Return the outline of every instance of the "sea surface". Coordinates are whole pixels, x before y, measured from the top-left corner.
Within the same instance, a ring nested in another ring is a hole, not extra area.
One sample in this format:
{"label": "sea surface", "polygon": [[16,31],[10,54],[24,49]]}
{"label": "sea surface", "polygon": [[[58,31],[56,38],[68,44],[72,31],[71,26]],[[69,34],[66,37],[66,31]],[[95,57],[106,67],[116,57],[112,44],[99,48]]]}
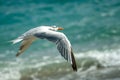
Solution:
{"label": "sea surface", "polygon": [[[0,80],[120,80],[120,0],[0,0]],[[54,26],[54,25],[63,27],[65,29],[62,32],[67,36],[71,43],[75,56],[78,67],[78,71],[76,72],[73,71],[70,64],[65,60],[63,58],[57,50],[55,44],[52,43],[46,40],[38,40],[33,43],[25,52],[18,57],[15,56],[19,48],[20,43],[16,44],[12,44],[10,41],[16,38],[28,30],[35,27],[41,26],[43,25],[50,26]]]}

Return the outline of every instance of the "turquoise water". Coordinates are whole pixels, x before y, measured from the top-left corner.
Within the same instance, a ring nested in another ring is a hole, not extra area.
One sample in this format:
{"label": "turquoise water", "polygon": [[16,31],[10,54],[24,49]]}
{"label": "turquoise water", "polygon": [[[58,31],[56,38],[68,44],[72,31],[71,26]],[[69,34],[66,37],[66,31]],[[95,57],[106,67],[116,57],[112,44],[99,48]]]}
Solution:
{"label": "turquoise water", "polygon": [[[45,80],[49,79],[54,80],[67,80],[65,79],[71,80],[75,78],[75,80],[80,80],[78,79],[85,80],[120,80],[120,75],[118,75],[120,68],[119,70],[120,61],[119,57],[120,57],[120,22],[120,1],[118,0],[61,0],[63,1],[55,0],[34,0],[36,1],[28,0],[12,0],[4,1],[6,0],[1,0],[0,3],[0,33],[1,31],[0,38],[0,80],[33,80],[40,79]],[[79,67],[79,69],[85,68],[85,70],[81,71],[81,70],[76,73],[73,72],[70,65],[59,55],[59,53],[56,48],[55,45],[45,40],[38,40],[31,45],[29,49],[24,52],[20,57],[16,58],[15,56],[19,47],[20,43],[13,45],[9,41],[14,39],[16,38],[25,32],[30,29],[42,25],[54,25],[63,27],[65,29],[62,32],[66,34],[66,35],[69,39],[72,45]],[[91,65],[96,66],[96,63],[101,65],[105,68],[100,70],[96,69],[91,70]],[[86,63],[85,64],[86,60],[91,60],[91,62]],[[112,72],[117,75],[111,77],[112,73]],[[82,59],[80,58],[86,58],[84,59],[80,60]],[[88,74],[89,72],[91,75]],[[56,74],[56,76],[53,75]],[[94,76],[92,76],[93,73]],[[63,65],[66,64],[68,65]],[[84,66],[79,66],[82,65]]]}

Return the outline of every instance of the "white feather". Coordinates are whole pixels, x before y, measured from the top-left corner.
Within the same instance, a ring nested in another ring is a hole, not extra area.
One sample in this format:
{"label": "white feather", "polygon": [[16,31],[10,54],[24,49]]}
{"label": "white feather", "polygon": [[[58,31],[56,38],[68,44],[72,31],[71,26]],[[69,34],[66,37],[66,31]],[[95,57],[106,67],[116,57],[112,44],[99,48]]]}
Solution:
{"label": "white feather", "polygon": [[24,39],[18,39],[20,38],[10,41],[14,44],[15,44],[23,40]]}

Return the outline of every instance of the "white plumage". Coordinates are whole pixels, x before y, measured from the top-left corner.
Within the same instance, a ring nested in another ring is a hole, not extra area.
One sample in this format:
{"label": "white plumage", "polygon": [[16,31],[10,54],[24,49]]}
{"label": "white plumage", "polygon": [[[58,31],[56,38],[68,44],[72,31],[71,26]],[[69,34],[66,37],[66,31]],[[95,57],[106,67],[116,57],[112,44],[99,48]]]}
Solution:
{"label": "white plumage", "polygon": [[38,38],[42,39],[46,39],[56,44],[57,46],[58,51],[62,54],[60,55],[63,56],[66,60],[72,64],[72,67],[74,71],[77,71],[77,68],[75,59],[73,54],[71,45],[68,39],[65,35],[66,34],[60,33],[62,32],[57,32],[57,30],[62,30],[64,29],[60,27],[48,26],[42,26],[38,27],[31,29],[23,34],[21,36],[14,40],[12,40],[13,44],[17,43],[21,41],[22,41],[22,43],[17,54],[15,55],[18,56],[22,53],[30,46],[32,42],[36,40]]}

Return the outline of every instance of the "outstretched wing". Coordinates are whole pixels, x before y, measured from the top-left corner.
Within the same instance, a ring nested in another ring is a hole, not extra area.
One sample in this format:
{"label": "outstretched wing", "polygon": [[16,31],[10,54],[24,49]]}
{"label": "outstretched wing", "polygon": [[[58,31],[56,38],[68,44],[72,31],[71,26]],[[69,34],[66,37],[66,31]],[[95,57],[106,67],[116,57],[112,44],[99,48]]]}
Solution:
{"label": "outstretched wing", "polygon": [[17,56],[18,56],[24,52],[31,44],[31,43],[36,39],[32,37],[28,39],[24,39],[22,42],[18,52],[16,55]]}
{"label": "outstretched wing", "polygon": [[69,45],[65,38],[63,39],[59,39],[56,43],[58,51],[59,51],[64,58],[68,61],[72,63],[71,60],[72,62],[71,57],[71,53],[70,55],[71,49],[70,51],[71,47],[70,49],[71,45],[70,47]]}
{"label": "outstretched wing", "polygon": [[73,70],[77,71],[76,61],[75,60],[72,50],[71,45],[69,41],[65,35],[63,33],[59,32],[51,31],[46,31],[48,32],[44,32],[39,34],[40,33],[35,34],[36,37],[40,38],[44,38],[52,42],[56,43],[58,51],[62,54],[60,55],[63,56],[66,60],[72,64]]}
{"label": "outstretched wing", "polygon": [[71,45],[67,38],[64,36],[64,38],[63,38],[59,40],[58,40],[57,44],[57,48],[63,57],[72,64],[72,67],[74,71],[77,71],[77,67],[74,55],[72,50]]}

